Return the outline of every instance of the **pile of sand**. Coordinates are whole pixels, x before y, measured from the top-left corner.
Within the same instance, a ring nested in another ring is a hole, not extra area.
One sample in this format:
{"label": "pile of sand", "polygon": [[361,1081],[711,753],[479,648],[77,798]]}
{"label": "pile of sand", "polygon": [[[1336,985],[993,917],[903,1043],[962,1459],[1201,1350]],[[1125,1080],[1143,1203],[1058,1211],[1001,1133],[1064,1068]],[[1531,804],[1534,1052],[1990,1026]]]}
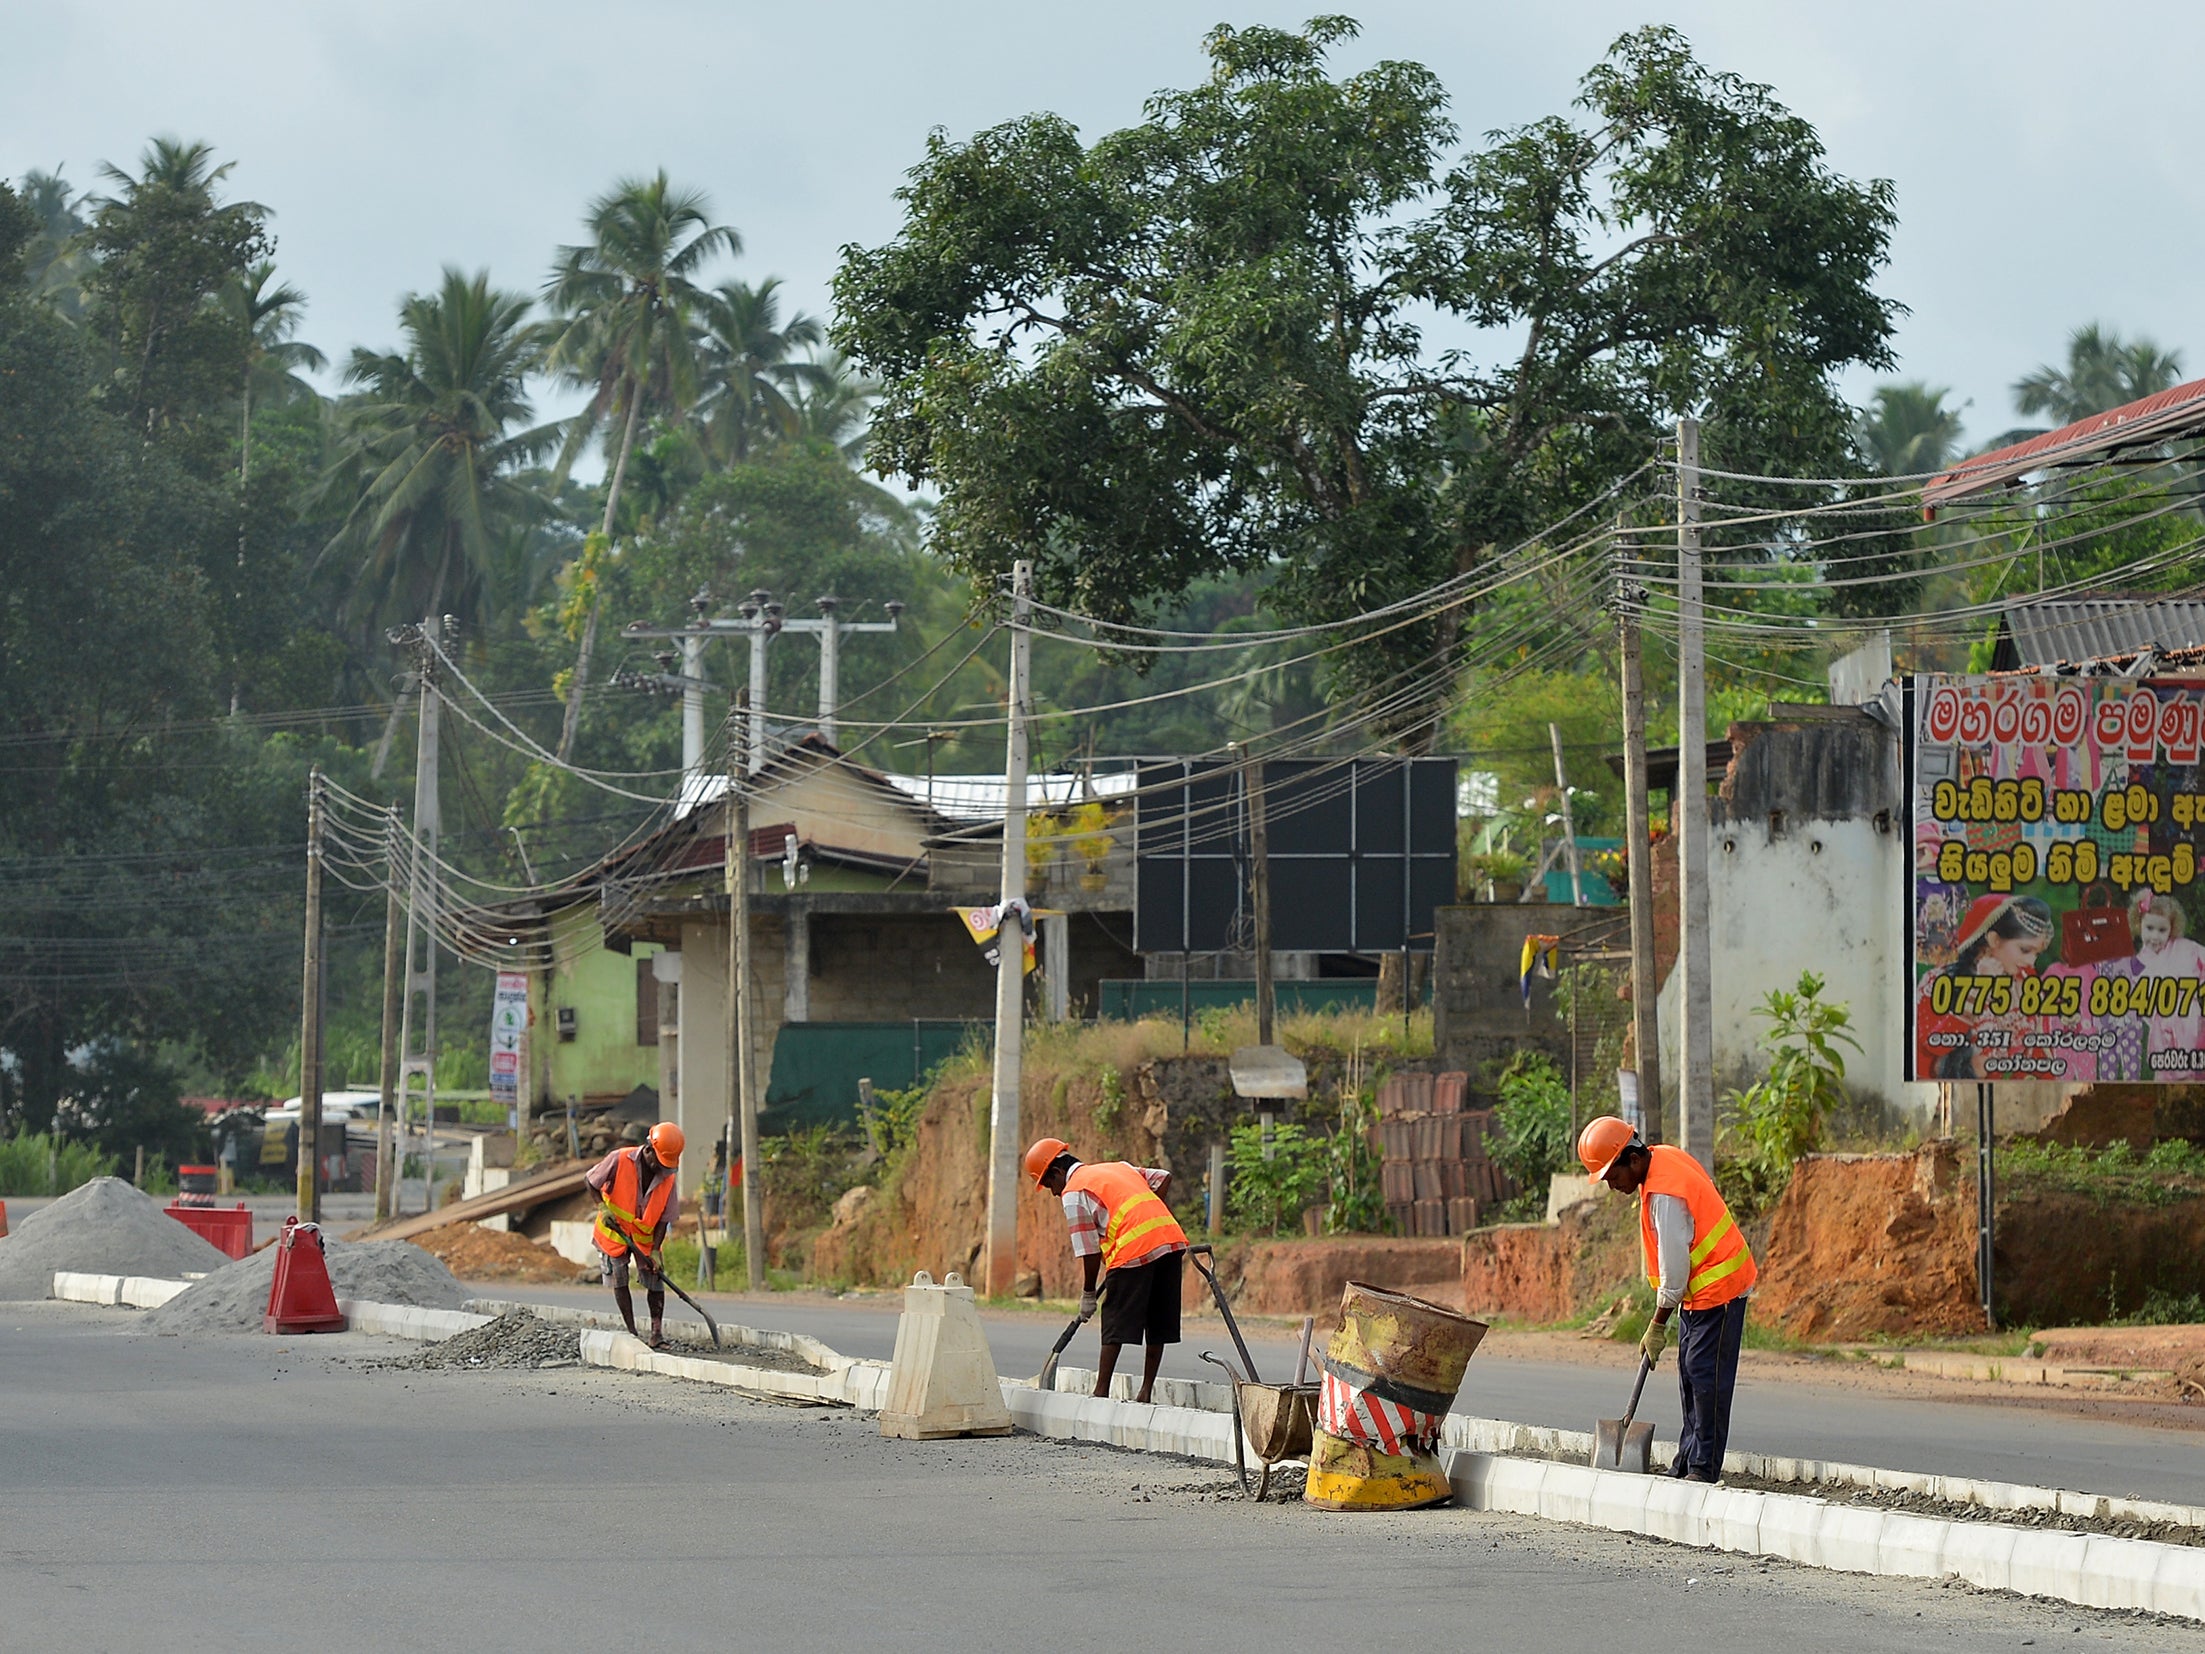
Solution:
{"label": "pile of sand", "polygon": [[101,1177],[19,1220],[10,1236],[0,1240],[0,1300],[44,1299],[49,1296],[56,1271],[167,1278],[220,1270],[230,1263],[227,1255],[164,1211],[160,1203],[118,1178]]}
{"label": "pile of sand", "polygon": [[[419,1307],[459,1308],[468,1292],[441,1262],[408,1242],[346,1243],[324,1235],[325,1256],[336,1297]],[[145,1317],[145,1330],[161,1332],[260,1331],[265,1314],[279,1248],[271,1245],[215,1271]]]}

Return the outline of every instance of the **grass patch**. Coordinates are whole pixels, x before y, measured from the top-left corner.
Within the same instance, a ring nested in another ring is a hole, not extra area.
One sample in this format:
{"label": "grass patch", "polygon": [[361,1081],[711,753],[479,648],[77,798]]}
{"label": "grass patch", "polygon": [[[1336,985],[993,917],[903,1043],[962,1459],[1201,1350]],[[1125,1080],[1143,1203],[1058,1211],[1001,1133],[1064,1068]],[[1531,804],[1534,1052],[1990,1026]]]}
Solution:
{"label": "grass patch", "polygon": [[1997,1174],[2009,1191],[2025,1188],[2081,1194],[2099,1205],[2162,1206],[2205,1196],[2205,1152],[2184,1140],[2163,1141],[2141,1156],[2124,1141],[2099,1149],[2015,1139],[1997,1146]]}
{"label": "grass patch", "polygon": [[11,1138],[0,1139],[0,1196],[37,1197],[64,1195],[98,1177],[116,1175],[120,1158],[58,1135],[20,1131]]}

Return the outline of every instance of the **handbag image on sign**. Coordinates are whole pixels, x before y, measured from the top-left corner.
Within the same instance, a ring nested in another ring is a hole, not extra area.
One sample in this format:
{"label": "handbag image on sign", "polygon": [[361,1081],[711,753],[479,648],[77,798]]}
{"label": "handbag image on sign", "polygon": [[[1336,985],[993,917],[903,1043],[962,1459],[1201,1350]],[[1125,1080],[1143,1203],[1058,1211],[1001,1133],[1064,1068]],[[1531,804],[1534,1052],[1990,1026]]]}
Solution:
{"label": "handbag image on sign", "polygon": [[2133,942],[2127,909],[2117,904],[2110,886],[2099,882],[2083,890],[2079,907],[2063,915],[2060,962],[2073,967],[2101,963],[2133,953]]}

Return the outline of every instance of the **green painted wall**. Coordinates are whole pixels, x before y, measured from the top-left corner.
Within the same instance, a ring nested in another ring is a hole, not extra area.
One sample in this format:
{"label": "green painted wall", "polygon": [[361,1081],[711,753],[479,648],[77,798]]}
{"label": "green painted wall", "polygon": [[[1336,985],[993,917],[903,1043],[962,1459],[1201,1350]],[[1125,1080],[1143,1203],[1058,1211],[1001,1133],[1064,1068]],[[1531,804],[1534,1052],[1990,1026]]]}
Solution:
{"label": "green painted wall", "polygon": [[[556,953],[565,959],[546,976],[536,978],[544,1002],[536,1006],[531,1035],[546,1055],[538,1064],[553,1099],[627,1093],[639,1085],[658,1086],[660,1056],[656,1044],[637,1044],[637,962],[661,951],[657,944],[637,943],[631,956],[606,949],[593,904],[555,915],[552,924]],[[564,1006],[575,1011],[575,1038],[559,1038],[557,1011]]]}

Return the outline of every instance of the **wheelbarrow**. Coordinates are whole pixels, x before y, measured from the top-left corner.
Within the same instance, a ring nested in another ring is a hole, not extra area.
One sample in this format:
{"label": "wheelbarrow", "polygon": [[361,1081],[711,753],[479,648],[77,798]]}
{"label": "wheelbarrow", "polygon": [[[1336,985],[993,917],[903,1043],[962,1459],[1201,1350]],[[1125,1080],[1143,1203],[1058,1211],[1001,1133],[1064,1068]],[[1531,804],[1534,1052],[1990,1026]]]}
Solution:
{"label": "wheelbarrow", "polygon": [[[1321,1385],[1305,1382],[1314,1319],[1305,1317],[1295,1383],[1269,1384],[1260,1381],[1253,1359],[1213,1270],[1205,1262],[1212,1250],[1206,1245],[1189,1248],[1197,1270],[1207,1282],[1245,1369],[1244,1373],[1210,1351],[1201,1352],[1200,1359],[1219,1368],[1231,1383],[1236,1471],[1244,1494],[1259,1501],[1265,1498],[1271,1473],[1279,1463],[1296,1460],[1306,1462],[1312,1450],[1312,1429]],[[1259,1473],[1252,1489],[1245,1455],[1252,1447],[1259,1462]]]}

